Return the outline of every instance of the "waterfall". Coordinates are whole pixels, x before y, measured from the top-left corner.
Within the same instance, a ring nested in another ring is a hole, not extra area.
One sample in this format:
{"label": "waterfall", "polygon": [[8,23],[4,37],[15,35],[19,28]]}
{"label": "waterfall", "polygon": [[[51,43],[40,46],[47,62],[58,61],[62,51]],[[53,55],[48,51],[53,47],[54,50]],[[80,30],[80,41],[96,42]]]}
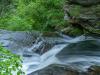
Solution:
{"label": "waterfall", "polygon": [[[31,67],[31,70],[29,70],[25,73],[29,74],[38,70],[42,69],[51,64],[55,64],[53,63],[60,64],[64,64],[66,63],[62,63],[56,56],[61,50],[64,50],[62,49],[66,47],[71,43],[78,43],[76,42],[87,40],[85,37],[85,36],[82,35],[82,36],[77,37],[72,39],[72,37],[69,41],[69,39],[66,39],[66,44],[62,44],[56,45],[51,49],[47,52],[42,55],[41,55],[39,60],[41,60],[39,65],[34,68],[33,66],[33,70]],[[79,62],[87,60],[88,59],[81,58],[83,57],[80,57],[76,58],[78,57],[74,58],[68,59],[68,61],[66,61],[68,64],[74,62],[78,62],[79,60]],[[33,64],[29,65],[30,66]],[[89,40],[89,39],[88,38],[88,40]],[[86,56],[86,58],[87,58],[87,57]],[[95,60],[94,59],[94,61],[95,61]],[[34,63],[34,62],[33,61],[33,63]],[[24,63],[24,65],[25,65],[25,64]],[[30,68],[30,67],[29,66],[29,68]]]}
{"label": "waterfall", "polygon": [[[9,32],[6,31],[2,32],[4,31],[0,32],[0,42],[3,46],[11,51],[16,54],[21,55],[22,59],[23,59],[22,68],[24,72],[28,75],[32,75],[30,74],[33,73],[39,70],[41,70],[50,65],[55,64],[67,65],[70,68],[77,69],[75,70],[82,71],[86,71],[88,67],[90,67],[92,65],[100,65],[100,38],[90,37],[92,36],[86,36],[82,35],[77,37],[70,37],[62,34],[58,34],[60,35],[60,38],[50,37],[43,37],[39,35],[40,36],[32,36],[34,35],[33,33],[17,32],[13,32],[9,31]],[[53,44],[52,45],[49,49],[47,45],[47,48],[48,50],[42,54],[40,54],[34,52],[38,50],[40,51],[40,53],[44,50],[44,46],[47,44],[49,45]],[[20,37],[22,38],[19,38]]]}

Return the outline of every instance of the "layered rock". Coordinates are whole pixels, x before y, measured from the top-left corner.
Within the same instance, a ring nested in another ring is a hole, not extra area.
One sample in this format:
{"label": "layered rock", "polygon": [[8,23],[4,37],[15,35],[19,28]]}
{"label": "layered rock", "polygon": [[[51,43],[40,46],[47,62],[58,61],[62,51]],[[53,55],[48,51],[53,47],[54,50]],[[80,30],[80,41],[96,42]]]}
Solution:
{"label": "layered rock", "polygon": [[[78,33],[81,33],[79,32],[81,31],[77,30],[74,29],[77,28],[75,29],[79,28],[78,29],[87,31],[93,33],[100,34],[100,0],[70,0],[66,1],[64,8],[65,16],[65,20],[67,20],[67,22],[71,22],[70,23],[73,27],[76,27],[72,29],[71,30],[67,30],[66,28],[65,32],[67,33],[68,32],[70,34],[74,32],[74,31]],[[66,17],[67,16],[69,17]]]}

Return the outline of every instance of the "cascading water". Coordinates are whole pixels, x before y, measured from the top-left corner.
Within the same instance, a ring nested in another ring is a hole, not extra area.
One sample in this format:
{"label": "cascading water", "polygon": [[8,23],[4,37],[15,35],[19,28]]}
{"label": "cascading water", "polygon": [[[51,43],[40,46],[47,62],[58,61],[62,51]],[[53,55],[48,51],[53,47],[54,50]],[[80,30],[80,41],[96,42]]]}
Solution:
{"label": "cascading water", "polygon": [[[1,32],[0,42],[4,45],[3,46],[9,49],[14,53],[21,55],[23,59],[23,68],[22,68],[26,73],[28,75],[36,75],[33,73],[39,70],[41,70],[48,66],[52,64],[57,64],[66,65],[71,68],[75,69],[79,71],[86,71],[88,67],[90,67],[92,65],[100,65],[100,40],[99,38],[89,37],[90,36],[85,37],[84,35],[74,38],[71,38],[67,36],[63,35],[63,38],[59,39],[55,41],[54,39],[53,36],[51,40],[54,40],[53,43],[54,41],[52,48],[51,47],[48,51],[41,55],[34,52],[35,51],[38,49],[43,50],[44,48],[42,47],[41,49],[40,47],[45,45],[47,45],[43,43],[49,41],[51,44],[50,38],[48,37],[42,40],[37,39],[35,43],[34,44],[31,42],[35,41],[30,39],[31,38],[33,39],[32,33],[31,35],[28,35],[26,34],[29,38],[29,40],[26,36],[27,40],[26,39],[23,41],[23,38],[22,38],[18,40],[18,35],[16,40],[15,37],[16,33],[12,32]],[[22,34],[25,39],[25,34],[24,32],[24,35],[21,33],[20,33],[22,37]],[[7,37],[9,36],[13,35],[12,36],[14,37]],[[6,36],[6,38],[2,38],[5,36]],[[21,42],[24,42],[24,46],[23,43]],[[18,32],[17,35],[19,34]],[[10,39],[13,38],[15,39]],[[61,35],[62,37],[62,34]],[[20,35],[19,36],[20,38]],[[50,40],[47,40],[48,39]]]}
{"label": "cascading water", "polygon": [[[70,52],[70,48],[67,52],[67,49],[64,53],[61,51],[65,50],[63,49],[67,47],[71,44],[80,42],[84,41],[82,42],[87,41],[91,40],[89,41],[95,40],[96,42],[96,39],[95,39],[91,37],[92,38],[88,37],[86,39],[86,37],[82,35],[82,36],[77,37],[70,40],[69,39],[67,40],[66,38],[66,44],[60,44],[55,46],[47,52],[40,56],[40,60],[41,60],[40,64],[34,69],[33,70],[31,69],[32,70],[26,73],[31,74],[29,73],[34,72],[38,70],[42,69],[48,66],[49,65],[53,64],[57,63],[55,64],[60,64],[64,65],[64,64],[75,69],[79,71],[86,71],[88,67],[89,68],[91,65],[100,64],[100,57],[97,55],[93,55],[98,53],[95,53],[95,50],[93,53],[91,49],[90,52],[88,51],[85,52],[85,51],[78,50],[74,51],[75,50],[71,51]],[[88,55],[91,53],[91,54],[89,57]],[[83,52],[83,56],[82,53],[82,51]],[[98,39],[97,41],[99,41]],[[34,75],[33,73],[32,75]],[[99,48],[100,50],[100,47]]]}

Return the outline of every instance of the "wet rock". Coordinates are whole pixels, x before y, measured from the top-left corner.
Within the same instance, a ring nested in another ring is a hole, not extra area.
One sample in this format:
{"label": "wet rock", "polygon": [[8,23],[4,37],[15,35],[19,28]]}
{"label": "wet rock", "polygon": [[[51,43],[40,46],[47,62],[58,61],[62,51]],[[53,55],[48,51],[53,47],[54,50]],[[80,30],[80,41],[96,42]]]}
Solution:
{"label": "wet rock", "polygon": [[91,65],[95,65],[100,64],[100,60],[99,62],[100,58],[100,43],[99,45],[100,41],[92,40],[87,40],[85,41],[81,41],[77,43],[74,43],[70,44],[59,52],[56,56],[60,61],[62,64],[65,64],[71,67],[76,70],[81,71],[79,72],[83,72],[87,71],[87,67],[88,69]]}
{"label": "wet rock", "polygon": [[[98,40],[99,41],[95,40],[85,40],[87,41],[83,41],[76,43],[72,43],[60,51],[56,56],[57,60],[58,59],[57,62],[55,62],[51,64],[48,65],[50,66],[43,67],[43,68],[36,71],[28,75],[99,75],[100,73],[100,67],[92,66],[93,65],[100,64],[99,59],[100,61],[100,43],[99,45],[100,41]],[[59,59],[60,62],[58,62]],[[53,61],[52,59],[51,61]]]}
{"label": "wet rock", "polygon": [[87,40],[85,41],[81,41],[77,43],[74,43],[70,44],[66,47],[60,52],[58,53],[57,57],[61,59],[60,57],[71,55],[85,55],[90,56],[88,55],[92,56],[90,55],[94,56],[92,55],[96,56],[94,55],[98,56],[96,55],[100,56],[99,51],[100,53],[100,43],[99,45],[100,41],[92,40]]}
{"label": "wet rock", "polygon": [[50,66],[46,67],[43,69],[30,74],[28,75],[79,75],[79,71],[78,73],[77,71],[72,69],[72,70],[68,68],[64,65],[60,65],[54,64],[56,65],[52,64],[54,65],[48,65]]}
{"label": "wet rock", "polygon": [[100,66],[92,65],[94,66],[92,66],[89,68],[88,69],[88,75],[100,75]]}

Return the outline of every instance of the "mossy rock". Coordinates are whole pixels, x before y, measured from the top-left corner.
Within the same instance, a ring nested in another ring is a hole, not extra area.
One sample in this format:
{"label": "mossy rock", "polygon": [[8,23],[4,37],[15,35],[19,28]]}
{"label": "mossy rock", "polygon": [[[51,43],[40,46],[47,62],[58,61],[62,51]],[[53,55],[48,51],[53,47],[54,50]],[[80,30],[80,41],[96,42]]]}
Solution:
{"label": "mossy rock", "polygon": [[96,19],[100,18],[100,5],[93,6],[89,7],[84,7],[77,5],[69,5],[68,8],[69,9],[69,13],[73,16],[82,18],[87,19]]}
{"label": "mossy rock", "polygon": [[78,36],[84,33],[81,29],[70,26],[69,27],[62,29],[62,33],[67,35],[74,36]]}
{"label": "mossy rock", "polygon": [[[68,7],[65,7],[65,11],[66,9],[68,13],[67,14],[69,13],[70,14],[72,18],[67,20],[67,22],[73,22],[71,21],[73,17],[76,18],[72,20],[76,20],[74,21],[78,23],[77,24],[81,25],[81,27],[89,32],[93,33],[100,34],[100,0],[68,0],[67,4],[65,5]],[[71,33],[75,31],[74,30],[72,31],[71,32]],[[78,28],[78,27],[79,26],[75,27]],[[76,31],[75,32],[76,34]]]}

